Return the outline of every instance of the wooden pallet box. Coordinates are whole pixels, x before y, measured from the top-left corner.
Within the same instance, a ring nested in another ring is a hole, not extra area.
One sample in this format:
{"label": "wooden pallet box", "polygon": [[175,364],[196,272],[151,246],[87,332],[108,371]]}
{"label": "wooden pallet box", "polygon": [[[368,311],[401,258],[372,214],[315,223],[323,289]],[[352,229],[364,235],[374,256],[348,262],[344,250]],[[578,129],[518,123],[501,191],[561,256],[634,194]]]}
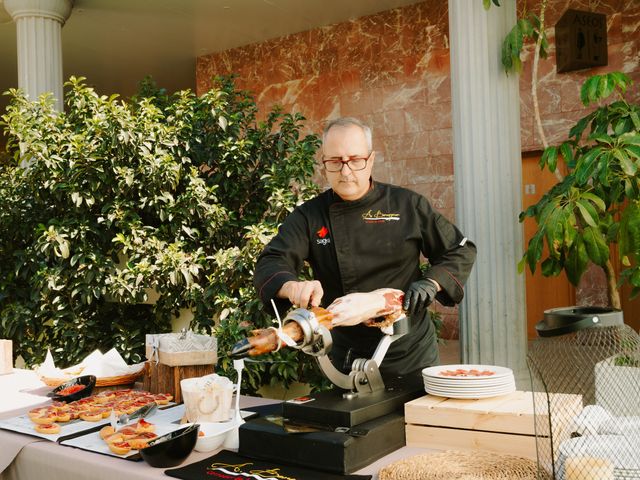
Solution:
{"label": "wooden pallet box", "polygon": [[[451,399],[430,395],[426,395],[405,404],[406,440],[407,446],[446,450],[451,449],[474,450],[484,450],[536,459],[536,449],[534,402],[532,392],[518,391],[511,394],[492,398],[472,400],[464,399]],[[582,399],[580,395],[550,394],[568,415],[572,415],[582,410]],[[570,432],[556,432],[557,435],[565,436]],[[537,415],[546,415],[546,412],[538,411]]]}
{"label": "wooden pallet box", "polygon": [[145,390],[155,393],[169,393],[174,396],[174,401],[180,404],[183,400],[180,383],[183,379],[199,377],[214,373],[214,366],[217,362],[217,339],[211,336],[195,333],[191,331],[183,331],[179,333],[147,334],[145,340],[147,362],[143,385]]}
{"label": "wooden pallet box", "polygon": [[214,373],[214,365],[193,365],[171,366],[165,365],[161,363],[156,364],[155,361],[147,361],[143,384],[143,389],[153,393],[169,393],[173,395],[175,403],[182,403],[183,399],[180,384],[181,379],[205,376]]}

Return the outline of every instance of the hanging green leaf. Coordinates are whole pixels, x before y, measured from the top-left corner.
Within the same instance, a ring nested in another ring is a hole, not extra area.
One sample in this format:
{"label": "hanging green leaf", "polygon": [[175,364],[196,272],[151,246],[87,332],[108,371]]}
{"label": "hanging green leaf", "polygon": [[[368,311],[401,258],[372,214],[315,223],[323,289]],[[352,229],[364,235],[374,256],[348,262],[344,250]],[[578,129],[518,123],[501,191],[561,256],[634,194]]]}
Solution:
{"label": "hanging green leaf", "polygon": [[518,262],[517,267],[518,273],[521,274],[523,273],[527,264],[528,258],[527,254],[525,253],[522,257],[520,261]]}
{"label": "hanging green leaf", "polygon": [[557,165],[557,159],[558,149],[554,146],[550,146],[545,149],[542,155],[540,161],[540,165],[542,169],[546,164],[551,172],[555,172]]}
{"label": "hanging green leaf", "polygon": [[578,142],[580,141],[582,134],[586,128],[592,120],[594,116],[594,112],[582,118],[570,129],[569,134],[569,138],[575,138],[575,141]]}
{"label": "hanging green leaf", "polygon": [[627,88],[631,81],[628,76],[620,72],[614,72],[601,75],[595,75],[589,78],[583,85],[580,95],[581,101],[585,106],[590,103],[597,102],[606,98],[612,94],[617,89],[621,95],[625,93]]}
{"label": "hanging green leaf", "polygon": [[640,159],[640,146],[636,145],[625,145],[625,149],[627,154],[630,156],[634,157],[636,159]]}
{"label": "hanging green leaf", "polygon": [[598,98],[602,99],[607,97],[613,92],[615,85],[614,80],[607,75],[602,75],[598,81],[597,94]]}
{"label": "hanging green leaf", "polygon": [[631,202],[624,210],[621,217],[618,240],[620,255],[632,256],[640,253],[640,209],[637,202]]}
{"label": "hanging green leaf", "polygon": [[572,146],[570,142],[563,142],[560,147],[560,152],[563,158],[564,162],[568,165],[572,165],[573,161],[573,150]]}
{"label": "hanging green leaf", "polygon": [[596,75],[591,77],[586,80],[581,89],[580,96],[581,101],[585,106],[589,104],[595,97],[597,91],[599,80],[599,76]]}
{"label": "hanging green leaf", "polygon": [[578,159],[574,173],[576,180],[579,185],[584,185],[591,176],[592,174],[598,158],[602,152],[602,147],[598,146],[588,150],[587,152]]}
{"label": "hanging green leaf", "polygon": [[606,210],[606,206],[604,201],[601,198],[594,194],[590,192],[585,192],[581,194],[581,198],[583,198],[590,201],[591,202],[602,212]]}
{"label": "hanging green leaf", "polygon": [[544,230],[539,230],[532,238],[529,243],[528,248],[526,253],[527,257],[527,260],[531,273],[535,273],[536,266],[542,257]]}
{"label": "hanging green leaf", "polygon": [[632,161],[628,154],[625,150],[614,148],[611,153],[619,162],[622,169],[625,174],[629,176],[634,176],[637,171],[637,167],[636,163]]}
{"label": "hanging green leaf", "polygon": [[568,213],[566,224],[564,230],[564,249],[567,250],[572,246],[575,240],[578,235],[578,231],[576,219],[575,214],[571,211],[567,209]]}
{"label": "hanging green leaf", "polygon": [[576,206],[578,209],[584,221],[589,225],[593,227],[597,227],[598,223],[597,221],[598,217],[597,213],[595,209],[591,203],[587,201],[579,198],[576,202]]}
{"label": "hanging green leaf", "polygon": [[589,258],[582,237],[578,236],[571,249],[569,249],[567,258],[565,263],[565,267],[569,281],[574,285],[577,286],[583,273],[587,268]]}
{"label": "hanging green leaf", "polygon": [[599,229],[589,226],[584,229],[582,235],[587,253],[590,259],[597,265],[604,266],[609,258],[609,249],[603,236]]}
{"label": "hanging green leaf", "polygon": [[559,261],[552,258],[548,258],[542,262],[541,267],[542,274],[547,277],[553,276],[557,276],[562,272],[563,262]]}
{"label": "hanging green leaf", "polygon": [[570,211],[566,208],[556,207],[552,212],[545,223],[546,227],[545,228],[547,244],[549,248],[550,257],[559,261],[565,248],[565,241],[566,237],[565,230],[572,228],[570,221]]}
{"label": "hanging green leaf", "polygon": [[630,114],[629,114],[635,128],[635,129],[640,131],[640,116],[637,111],[631,111]]}

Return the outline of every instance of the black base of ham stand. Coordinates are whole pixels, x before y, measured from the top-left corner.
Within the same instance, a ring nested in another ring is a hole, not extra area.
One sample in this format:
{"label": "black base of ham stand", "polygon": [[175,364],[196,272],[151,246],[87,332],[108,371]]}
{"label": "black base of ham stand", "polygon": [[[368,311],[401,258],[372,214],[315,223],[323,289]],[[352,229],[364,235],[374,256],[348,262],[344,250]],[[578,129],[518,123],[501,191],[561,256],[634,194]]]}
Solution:
{"label": "black base of ham stand", "polygon": [[342,399],[342,392],[331,391],[311,396],[314,400],[301,404],[286,401],[283,405],[284,422],[296,425],[310,425],[322,430],[304,433],[289,433],[282,426],[263,418],[248,421],[240,427],[239,454],[250,457],[301,466],[314,469],[344,474],[349,474],[400,448],[405,445],[404,403],[424,395],[424,387],[416,381],[398,380],[390,383],[385,391],[350,399]]}

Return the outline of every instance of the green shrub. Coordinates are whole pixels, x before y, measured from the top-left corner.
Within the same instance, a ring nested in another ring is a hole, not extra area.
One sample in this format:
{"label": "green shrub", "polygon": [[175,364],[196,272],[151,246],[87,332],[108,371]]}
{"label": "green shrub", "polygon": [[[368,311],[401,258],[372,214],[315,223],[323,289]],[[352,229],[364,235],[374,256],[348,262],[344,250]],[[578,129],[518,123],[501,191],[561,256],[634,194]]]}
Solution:
{"label": "green shrub", "polygon": [[[11,103],[2,119],[13,161],[0,163],[0,195],[4,202],[0,215],[0,334],[15,341],[15,355],[22,355],[29,366],[41,361],[48,346],[71,365],[95,348],[117,347],[129,362],[142,360],[145,333],[167,331],[172,313],[187,306],[195,311],[193,329],[217,334],[219,340],[220,372],[233,376],[230,360],[225,356],[229,346],[252,329],[270,325],[270,318],[262,309],[251,282],[256,256],[276,231],[280,221],[298,204],[318,193],[311,179],[319,138],[314,135],[303,136],[303,117],[274,110],[258,123],[256,103],[248,93],[236,90],[231,79],[216,79],[214,88],[200,97],[187,90],[169,96],[147,80],[131,102],[98,95],[80,79],[72,78],[67,84],[66,113],[55,113],[49,96],[30,103],[18,91],[11,91]],[[313,363],[297,350],[274,354],[265,362],[247,365],[245,391],[254,391],[265,382],[288,384],[296,379],[321,384]],[[161,297],[154,306],[141,305],[151,288],[157,290]]]}

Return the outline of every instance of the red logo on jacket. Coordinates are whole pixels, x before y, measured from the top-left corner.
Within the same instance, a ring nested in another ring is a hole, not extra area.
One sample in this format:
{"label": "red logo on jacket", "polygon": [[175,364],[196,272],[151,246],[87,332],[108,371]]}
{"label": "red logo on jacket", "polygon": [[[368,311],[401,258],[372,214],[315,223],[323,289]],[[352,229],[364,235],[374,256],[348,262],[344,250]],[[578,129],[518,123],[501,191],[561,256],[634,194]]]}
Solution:
{"label": "red logo on jacket", "polygon": [[332,242],[330,238],[328,238],[329,232],[328,228],[326,226],[322,226],[316,233],[317,237],[316,240],[316,244],[325,246]]}

